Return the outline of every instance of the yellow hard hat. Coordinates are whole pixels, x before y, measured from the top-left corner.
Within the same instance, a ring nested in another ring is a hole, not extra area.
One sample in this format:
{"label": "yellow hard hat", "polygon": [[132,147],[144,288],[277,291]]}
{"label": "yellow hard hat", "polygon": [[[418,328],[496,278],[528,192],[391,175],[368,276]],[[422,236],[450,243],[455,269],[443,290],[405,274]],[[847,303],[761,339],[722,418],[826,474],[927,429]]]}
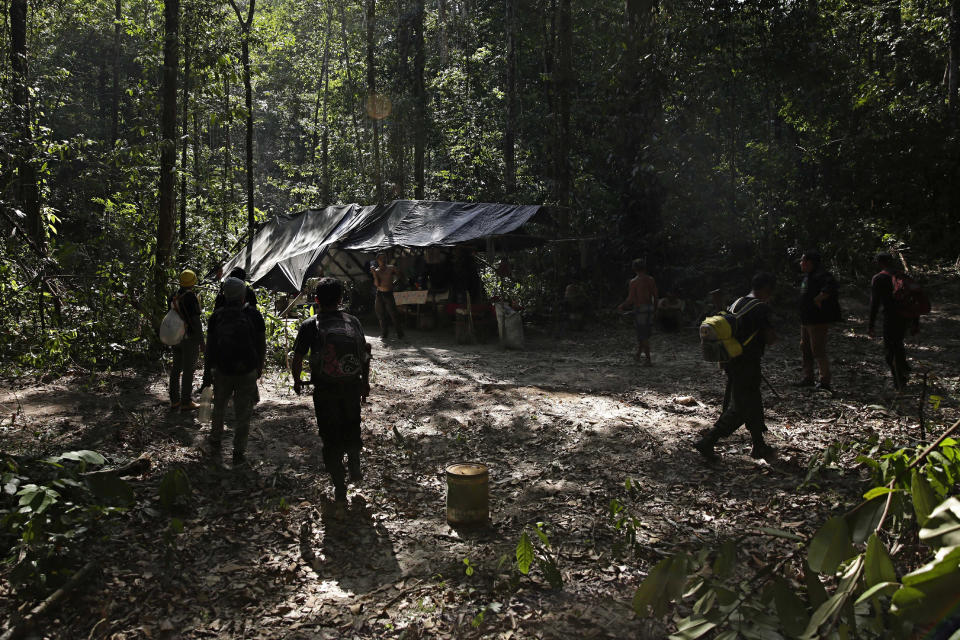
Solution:
{"label": "yellow hard hat", "polygon": [[196,285],[198,281],[196,274],[191,270],[188,269],[181,272],[179,276],[179,283],[181,287],[188,288]]}

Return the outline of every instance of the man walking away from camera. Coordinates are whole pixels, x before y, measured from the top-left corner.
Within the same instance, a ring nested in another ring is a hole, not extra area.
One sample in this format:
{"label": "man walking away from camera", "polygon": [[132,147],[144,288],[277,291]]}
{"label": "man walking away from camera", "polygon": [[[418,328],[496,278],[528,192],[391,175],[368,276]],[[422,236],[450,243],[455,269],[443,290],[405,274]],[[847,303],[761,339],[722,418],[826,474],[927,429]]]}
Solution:
{"label": "man walking away from camera", "polygon": [[[228,402],[233,398],[235,418],[232,461],[235,466],[244,463],[250,420],[257,397],[256,384],[264,369],[266,344],[264,319],[256,307],[245,302],[247,286],[240,278],[228,277],[223,284],[224,304],[213,313],[209,322],[207,358],[210,364],[214,389],[214,399],[209,447],[211,455],[217,461],[220,457],[225,413]],[[205,378],[204,385],[211,382]]]}
{"label": "man walking away from camera", "polygon": [[717,442],[735,432],[741,425],[745,425],[750,433],[753,445],[751,457],[772,460],[776,457],[774,450],[765,443],[763,433],[765,429],[761,391],[762,376],[761,361],[765,346],[774,344],[777,338],[772,325],[772,313],[768,301],[774,291],[775,281],[773,274],[761,272],[753,276],[751,293],[733,302],[729,310],[734,313],[744,312],[737,322],[735,337],[743,346],[742,354],[723,364],[727,377],[727,388],[725,394],[729,401],[712,429],[694,444],[694,448],[709,461],[717,458],[714,447]]}
{"label": "man walking away from camera", "polygon": [[347,497],[346,474],[342,456],[347,455],[351,481],[355,484],[362,480],[360,453],[362,448],[361,427],[361,403],[369,394],[370,345],[366,341],[362,325],[356,317],[338,310],[343,294],[343,286],[339,280],[325,276],[316,287],[316,300],[321,312],[302,323],[296,337],[291,365],[294,391],[299,396],[303,385],[301,378],[303,360],[309,351],[314,405],[319,434],[323,443],[322,456],[326,469],[332,480],[336,502],[343,507]]}

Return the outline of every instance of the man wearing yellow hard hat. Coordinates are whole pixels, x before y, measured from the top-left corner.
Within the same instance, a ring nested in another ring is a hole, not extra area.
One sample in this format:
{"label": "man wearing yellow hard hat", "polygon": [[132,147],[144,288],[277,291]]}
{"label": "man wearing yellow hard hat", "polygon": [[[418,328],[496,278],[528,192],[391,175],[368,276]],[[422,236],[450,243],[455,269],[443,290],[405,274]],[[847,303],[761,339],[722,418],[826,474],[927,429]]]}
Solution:
{"label": "man wearing yellow hard hat", "polygon": [[201,322],[201,310],[199,301],[193,289],[199,280],[193,270],[186,269],[179,274],[179,289],[170,302],[170,307],[177,310],[186,325],[186,333],[181,342],[173,346],[173,361],[170,373],[169,386],[171,409],[189,412],[197,409],[199,405],[193,402],[191,397],[195,370],[199,354],[205,347]]}

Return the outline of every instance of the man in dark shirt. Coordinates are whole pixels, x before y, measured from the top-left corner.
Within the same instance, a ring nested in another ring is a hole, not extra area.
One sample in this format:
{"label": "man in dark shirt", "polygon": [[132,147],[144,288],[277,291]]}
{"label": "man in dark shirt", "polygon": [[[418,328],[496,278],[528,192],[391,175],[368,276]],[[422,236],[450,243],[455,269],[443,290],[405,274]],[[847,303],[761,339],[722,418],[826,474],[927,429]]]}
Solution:
{"label": "man in dark shirt", "polygon": [[801,348],[803,367],[803,377],[799,383],[800,386],[813,386],[815,382],[814,375],[814,360],[819,370],[819,379],[816,383],[816,388],[831,391],[831,375],[829,358],[827,354],[827,334],[830,323],[837,322],[842,318],[838,298],[838,286],[834,277],[823,268],[820,252],[814,251],[806,251],[801,258],[800,265],[803,275],[799,305],[801,328]]}
{"label": "man in dark shirt", "polygon": [[[319,313],[303,322],[296,337],[291,365],[294,392],[299,395],[303,385],[301,378],[303,358],[310,352],[311,378],[314,387],[313,398],[319,434],[323,442],[322,459],[334,485],[336,502],[342,507],[347,499],[346,472],[343,465],[343,455],[347,455],[351,481],[355,483],[361,481],[360,453],[362,448],[361,427],[361,403],[369,394],[370,347],[364,336],[362,325],[356,317],[338,310],[344,288],[338,279],[326,277],[319,281],[316,291],[316,300],[321,309]],[[343,346],[343,355],[336,347],[335,342]]]}
{"label": "man in dark shirt", "polygon": [[761,360],[765,347],[776,342],[776,335],[773,329],[770,308],[767,302],[774,290],[775,280],[772,274],[761,272],[752,277],[752,293],[734,302],[730,309],[733,313],[747,309],[737,323],[735,336],[743,346],[743,353],[723,365],[727,375],[727,388],[725,394],[728,399],[726,406],[712,429],[693,445],[698,452],[710,461],[716,458],[714,447],[719,440],[731,434],[745,424],[750,433],[753,445],[751,457],[773,460],[776,455],[773,449],[765,443],[763,434],[765,430],[761,392],[762,375],[761,370]]}
{"label": "man in dark shirt", "polygon": [[245,462],[245,453],[249,430],[249,423],[257,396],[256,382],[263,372],[266,345],[264,319],[256,307],[244,302],[248,288],[239,278],[229,277],[224,282],[221,290],[224,296],[223,305],[214,311],[209,321],[206,359],[212,370],[214,398],[209,446],[212,456],[219,461],[226,405],[233,398],[235,417],[233,451],[232,457],[234,466]]}
{"label": "man in dark shirt", "polygon": [[197,277],[192,270],[184,270],[179,277],[180,288],[170,301],[170,306],[178,311],[186,325],[186,333],[182,341],[173,347],[173,359],[169,379],[169,395],[172,409],[187,412],[197,409],[199,405],[193,402],[191,398],[194,375],[199,353],[205,349],[199,300],[193,290],[197,282]]}
{"label": "man in dark shirt", "polygon": [[909,369],[906,360],[904,339],[909,320],[897,313],[896,302],[893,297],[894,289],[893,276],[895,272],[895,261],[890,253],[881,253],[876,256],[876,262],[881,271],[873,276],[871,283],[871,298],[868,329],[868,334],[871,338],[875,337],[875,323],[879,310],[883,309],[882,337],[886,362],[891,370],[895,386],[899,390],[903,390],[907,384]]}

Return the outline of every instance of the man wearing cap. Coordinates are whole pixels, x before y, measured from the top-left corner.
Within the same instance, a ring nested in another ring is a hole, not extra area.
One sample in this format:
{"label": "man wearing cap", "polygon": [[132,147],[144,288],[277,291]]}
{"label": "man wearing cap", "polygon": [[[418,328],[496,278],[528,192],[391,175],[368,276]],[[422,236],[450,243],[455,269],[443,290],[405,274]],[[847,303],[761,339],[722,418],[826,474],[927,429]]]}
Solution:
{"label": "man wearing cap", "polygon": [[[247,287],[243,280],[229,276],[222,285],[223,305],[214,311],[209,321],[206,359],[212,372],[214,391],[211,432],[208,443],[211,455],[218,461],[220,455],[226,405],[233,398],[235,419],[233,449],[233,465],[245,463],[245,454],[250,419],[257,395],[256,384],[263,371],[266,345],[264,319],[256,307],[245,302]],[[205,385],[210,374],[205,373]]]}
{"label": "man wearing cap", "polygon": [[[257,308],[257,298],[255,292],[249,286],[245,286],[244,303]],[[234,278],[245,281],[247,276],[245,270],[241,267],[233,267],[227,277]],[[225,294],[222,286],[216,297],[213,306],[215,310],[224,305],[225,301]]]}
{"label": "man wearing cap", "polygon": [[171,409],[187,412],[197,409],[199,405],[193,402],[191,398],[194,374],[199,354],[205,347],[201,319],[201,310],[199,301],[193,289],[197,283],[197,275],[188,269],[181,272],[179,279],[180,288],[170,301],[170,306],[178,311],[186,325],[186,332],[182,341],[173,347],[173,359],[169,380],[169,390]]}

